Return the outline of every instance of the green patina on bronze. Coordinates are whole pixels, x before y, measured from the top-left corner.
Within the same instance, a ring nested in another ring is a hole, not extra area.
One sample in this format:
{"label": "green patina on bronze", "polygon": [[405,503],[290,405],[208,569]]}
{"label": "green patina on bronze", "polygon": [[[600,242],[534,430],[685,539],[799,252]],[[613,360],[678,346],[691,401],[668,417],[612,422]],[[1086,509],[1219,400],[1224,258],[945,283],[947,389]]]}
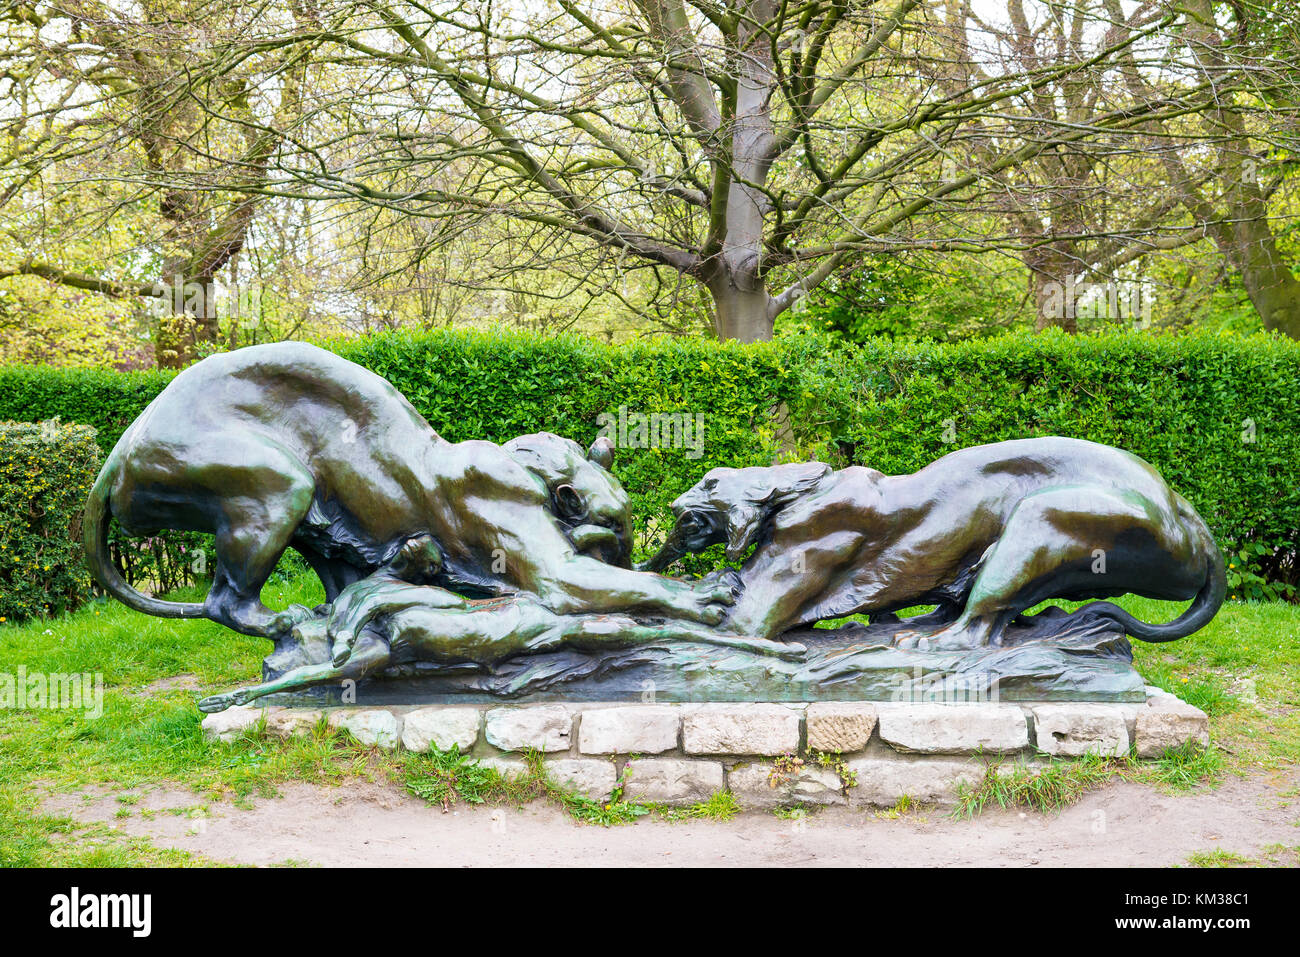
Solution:
{"label": "green patina on bronze", "polygon": [[[627,494],[608,469],[610,449],[598,444],[586,455],[576,443],[543,432],[500,445],[482,441],[448,443],[382,378],[325,350],[295,342],[247,348],[208,358],[177,376],[126,431],[109,456],[89,496],[85,518],[85,547],[91,570],[102,587],[132,608],[163,617],[207,617],[243,633],[275,638],[311,615],[307,608],[274,614],[260,602],[260,591],[286,548],[298,549],[321,578],[328,601],[387,563],[414,536],[428,534],[443,556],[439,584],[474,596],[513,590],[529,593],[556,613],[638,611],[711,624],[720,622],[732,591],[715,583],[690,583],[630,569],[631,526]],[[108,558],[105,535],[111,517],[132,534],[151,534],[167,527],[215,533],[216,562],[212,589],[204,603],[172,603],[145,596],[129,586]]]}
{"label": "green patina on bronze", "polygon": [[[1125,635],[1161,642],[1190,634],[1213,618],[1226,593],[1222,558],[1201,518],[1146,462],[1117,449],[1066,438],[1029,439],[963,449],[912,475],[890,477],[861,466],[835,472],[820,463],[712,471],[673,505],[678,521],[660,552],[641,570],[631,570],[628,496],[610,471],[612,447],[602,439],[589,450],[545,432],[499,444],[444,441],[385,380],[322,349],[288,342],[211,357],[178,376],[123,435],[97,479],[86,506],[85,543],[91,569],[103,588],[140,612],[171,617],[204,617],[275,642],[260,685],[203,700],[204,711],[286,693],[326,695],[342,681],[367,681],[367,700],[628,699],[651,689],[660,700],[767,700],[960,698],[1142,700]],[[214,581],[206,602],[174,604],[133,590],[107,558],[106,534],[113,518],[131,533],[150,534],[164,528],[212,531],[217,542]],[[260,604],[260,591],[284,550],[300,551],[324,583],[327,604],[275,613]],[[1127,593],[1194,603],[1180,618],[1163,626],[1143,623],[1107,601],[1025,617],[1024,611],[1047,599],[1100,600]],[[684,554],[719,543],[740,566],[687,582],[659,574]],[[871,625],[812,631],[815,623],[857,614],[870,615]],[[922,603],[937,606],[930,614],[900,622],[893,612]]]}
{"label": "green patina on bronze", "polygon": [[1172,491],[1149,464],[1122,450],[1071,438],[1047,437],[976,446],[951,453],[914,474],[890,477],[863,466],[834,471],[819,463],[713,470],[672,504],[677,521],[661,551],[643,567],[660,572],[684,554],[726,542],[728,558],[738,561],[753,546],[735,578],[742,594],[728,614],[727,627],[757,636],[772,637],[821,620],[866,613],[875,622],[895,622],[893,611],[933,603],[935,611],[891,635],[895,646],[949,651],[1001,645],[1008,626],[1024,611],[1048,599],[1085,600],[1132,594],[1164,600],[1196,600],[1178,620],[1160,626],[1141,622],[1111,602],[1094,602],[1074,613],[1073,620],[1101,619],[1146,642],[1174,640],[1200,629],[1214,616],[1227,594],[1223,558],[1206,525],[1187,501]]}

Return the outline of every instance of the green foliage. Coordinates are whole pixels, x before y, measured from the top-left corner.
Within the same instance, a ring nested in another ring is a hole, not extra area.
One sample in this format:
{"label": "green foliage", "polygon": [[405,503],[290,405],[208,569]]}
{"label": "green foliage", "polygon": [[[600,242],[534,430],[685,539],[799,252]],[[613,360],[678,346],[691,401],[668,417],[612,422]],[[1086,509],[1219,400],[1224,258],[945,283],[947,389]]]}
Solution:
{"label": "green foliage", "polygon": [[1258,857],[1249,857],[1220,848],[1194,853],[1188,856],[1186,866],[1200,868],[1268,867],[1272,868],[1287,867],[1294,868],[1300,865],[1300,845],[1289,846],[1279,843],[1262,846]]}
{"label": "green foliage", "polygon": [[982,338],[1016,326],[1032,326],[1033,312],[1026,289],[1024,268],[1019,264],[989,257],[940,257],[936,259],[891,255],[868,256],[846,276],[833,276],[811,292],[803,312],[791,311],[778,318],[780,330],[816,330],[847,341],[862,342],[877,338],[908,340],[956,340]]}
{"label": "green foliage", "polygon": [[1249,541],[1237,549],[1229,548],[1226,555],[1228,563],[1226,576],[1231,599],[1237,600],[1260,600],[1264,601],[1280,598],[1295,600],[1297,594],[1293,576],[1291,582],[1280,583],[1270,580],[1268,573],[1269,565],[1273,563],[1275,549],[1259,541]]}
{"label": "green foliage", "polygon": [[[1148,461],[1204,516],[1228,555],[1233,593],[1238,599],[1297,598],[1296,542],[1300,539],[1300,344],[1273,336],[1159,335],[1117,331],[1088,336],[1008,335],[965,342],[897,342],[878,339],[852,345],[809,334],[749,346],[698,339],[655,339],[617,347],[577,337],[439,331],[426,334],[396,333],[328,344],[342,355],[388,378],[447,440],[501,440],[543,429],[589,444],[609,424],[617,441],[620,413],[702,415],[703,447],[618,448],[614,469],[631,494],[642,556],[666,531],[669,503],[713,467],[767,464],[775,458],[820,458],[834,465],[864,464],[890,474],[911,472],[958,447],[1047,434],[1084,438],[1128,449]],[[166,382],[168,374],[0,367],[0,415],[30,421],[57,415],[96,426],[105,451]],[[788,432],[776,412],[789,410]]]}
{"label": "green foliage", "polygon": [[1223,770],[1223,760],[1220,750],[1215,747],[1203,748],[1196,742],[1185,742],[1182,746],[1166,750],[1162,756],[1149,764],[1139,766],[1141,778],[1171,791],[1190,790],[1203,784],[1218,782]]}
{"label": "green foliage", "polygon": [[83,560],[80,544],[81,515],[86,493],[93,482],[100,462],[93,428],[82,425],[65,425],[53,420],[37,423],[0,422],[0,621],[57,614],[76,606],[88,594],[91,582]]}
{"label": "green foliage", "polygon": [[1053,759],[1042,765],[996,759],[986,766],[984,777],[973,784],[959,782],[952,817],[970,818],[993,806],[1004,808],[1024,807],[1041,812],[1058,811],[1077,802],[1087,793],[1114,779],[1143,781],[1168,791],[1189,790],[1200,786],[1217,784],[1223,770],[1222,754],[1216,747],[1203,748],[1193,741],[1179,748],[1167,750],[1160,758],[1150,762],[1139,761],[1131,753],[1121,757],[1105,756],[1092,752],[1066,760]]}
{"label": "green foliage", "polygon": [[151,593],[164,593],[191,586],[211,575],[207,560],[213,549],[213,535],[169,530],[143,538],[130,538],[115,524],[109,528],[109,558],[119,567],[128,581],[136,585],[144,583]]}
{"label": "green foliage", "polygon": [[481,805],[490,797],[505,792],[505,782],[496,770],[481,765],[475,760],[460,753],[458,746],[454,745],[446,752],[434,748],[417,763],[408,766],[408,790],[432,805],[440,805],[445,812],[458,800]]}
{"label": "green foliage", "polygon": [[122,433],[171,379],[172,374],[164,372],[134,372],[124,373],[98,368],[54,368],[46,366],[0,366],[0,419],[35,421],[55,417],[96,427],[101,450],[106,454],[119,439]]}
{"label": "green foliage", "polygon": [[994,762],[987,766],[984,778],[972,785],[959,781],[952,817],[970,818],[993,806],[1004,808],[1025,807],[1041,812],[1057,811],[1076,802],[1085,794],[1119,774],[1128,763],[1127,759],[1102,757],[1095,754],[1087,754],[1077,758],[1040,765]]}
{"label": "green foliage", "polygon": [[722,790],[713,792],[707,800],[682,806],[655,804],[650,806],[659,818],[669,821],[698,820],[708,820],[717,822],[730,820],[744,810],[731,791]]}
{"label": "green foliage", "polygon": [[627,413],[703,415],[702,455],[687,447],[618,448],[614,470],[631,495],[641,547],[665,532],[669,503],[712,467],[769,464],[777,447],[772,409],[792,396],[795,377],[785,366],[779,344],[746,346],[695,339],[664,339],[624,346],[609,346],[576,337],[548,338],[523,334],[437,332],[425,335],[394,333],[341,344],[340,354],[384,376],[404,394],[437,431],[452,442],[475,438],[501,442],[528,432],[550,431],[587,445],[601,433],[603,414],[611,417],[616,444],[620,409]]}
{"label": "green foliage", "polygon": [[403,771],[408,791],[447,812],[459,800],[474,804],[521,804],[541,797],[554,802],[580,823],[608,826],[629,823],[649,813],[648,807],[623,800],[626,771],[618,781],[609,801],[600,801],[568,790],[550,777],[540,753],[533,751],[524,753],[524,769],[518,773],[504,774],[494,768],[482,765],[474,758],[462,754],[456,745],[446,752],[433,747],[427,754],[413,756],[407,760]]}

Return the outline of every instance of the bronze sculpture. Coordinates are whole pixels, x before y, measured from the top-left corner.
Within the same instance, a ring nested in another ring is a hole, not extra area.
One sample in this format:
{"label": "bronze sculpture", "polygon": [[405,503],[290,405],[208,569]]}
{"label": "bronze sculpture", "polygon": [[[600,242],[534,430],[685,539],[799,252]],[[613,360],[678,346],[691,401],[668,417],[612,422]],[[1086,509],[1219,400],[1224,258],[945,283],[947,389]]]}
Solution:
{"label": "bronze sculpture", "polygon": [[[698,642],[734,648],[760,655],[795,658],[805,651],[801,644],[733,636],[696,624],[675,621],[650,626],[625,615],[558,615],[524,593],[473,601],[429,584],[411,584],[412,579],[429,581],[437,576],[437,548],[426,535],[410,541],[395,564],[347,587],[333,603],[323,628],[305,622],[294,629],[300,644],[318,643],[317,661],[300,665],[260,685],[206,698],[198,704],[201,710],[218,711],[268,695],[347,680],[358,681],[390,667],[417,662],[471,663],[489,667],[513,656],[535,654],[563,647],[600,651],[607,648],[666,641]],[[419,555],[420,573],[413,573],[411,554]],[[383,627],[367,627],[381,619]]]}
{"label": "bronze sculpture", "polygon": [[[612,444],[600,438],[589,450],[545,432],[503,443],[444,441],[387,381],[320,348],[284,342],[214,356],[181,373],[127,430],[108,458],[88,498],[84,535],[89,566],[104,589],[138,611],[169,617],[204,617],[275,642],[260,685],[206,698],[199,706],[213,711],[275,693],[325,693],[340,681],[369,679],[371,693],[466,700],[553,694],[597,700],[626,697],[649,684],[669,697],[722,700],[876,697],[907,687],[957,680],[1029,699],[1143,700],[1124,634],[1159,642],[1190,634],[1213,618],[1226,593],[1223,560],[1203,520],[1146,462],[1117,449],[1067,438],[1025,439],[959,450],[910,475],[888,477],[863,466],[834,471],[822,463],[714,470],[673,504],[677,522],[661,550],[639,570],[630,568],[632,534],[628,496],[611,472]],[[217,566],[206,602],[170,603],[136,592],[108,558],[105,535],[114,517],[129,532],[147,534],[166,528],[212,531]],[[260,603],[261,587],[289,547],[301,552],[324,584],[326,604],[272,612]],[[1194,604],[1172,623],[1149,626],[1107,601],[1027,617],[1024,612],[1047,598],[1104,599],[1129,592]],[[689,582],[660,574],[682,556],[722,542],[737,565]],[[813,626],[864,613],[871,625]],[[894,612],[930,603],[934,611],[901,621]]]}
{"label": "bronze sculpture", "polygon": [[1177,621],[1162,625],[1145,624],[1110,602],[1086,604],[1075,615],[1108,619],[1136,638],[1164,642],[1189,635],[1211,620],[1227,594],[1223,558],[1204,522],[1186,500],[1172,491],[1149,464],[1122,450],[1075,439],[1047,437],[976,446],[951,453],[912,475],[888,476],[861,466],[834,472],[819,463],[740,469],[715,469],[673,503],[676,523],[661,551],[643,567],[661,571],[685,553],[726,542],[728,559],[739,560],[755,546],[736,576],[741,594],[723,626],[748,635],[770,638],[819,621],[864,613],[884,621],[900,609],[934,603],[937,609],[893,636],[895,645],[946,650],[999,645],[1009,623],[1045,599],[1087,600],[1133,593],[1158,599],[1196,601]]}
{"label": "bronze sculpture", "polygon": [[[715,583],[686,583],[630,569],[629,498],[608,469],[609,447],[597,444],[586,456],[576,443],[548,434],[524,436],[502,446],[480,441],[447,443],[386,380],[321,348],[299,343],[278,343],[212,356],[179,374],[123,434],[104,465],[88,499],[83,536],[89,565],[101,587],[134,609],[161,617],[206,617],[246,634],[276,638],[312,615],[305,607],[274,613],[261,604],[260,591],[286,548],[297,548],[320,577],[328,600],[388,562],[411,536],[432,534],[443,554],[442,582],[471,594],[490,595],[504,587],[527,591],[555,613],[644,611],[709,623],[719,622],[731,590]],[[144,596],[129,586],[107,556],[106,532],[111,517],[134,535],[178,528],[215,533],[216,566],[211,591],[204,603],[175,603]]]}

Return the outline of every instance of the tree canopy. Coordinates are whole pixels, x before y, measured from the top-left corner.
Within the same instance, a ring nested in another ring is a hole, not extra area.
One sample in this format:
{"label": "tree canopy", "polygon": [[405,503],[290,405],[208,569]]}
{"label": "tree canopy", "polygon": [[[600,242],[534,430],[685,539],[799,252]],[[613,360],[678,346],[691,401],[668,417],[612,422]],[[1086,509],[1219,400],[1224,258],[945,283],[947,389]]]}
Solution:
{"label": "tree canopy", "polygon": [[[956,277],[984,307],[925,315],[925,335],[964,335],[1019,322],[1078,330],[1081,316],[1150,322],[1154,297],[1158,324],[1180,324],[1216,305],[1252,309],[1255,325],[1300,337],[1300,284],[1295,275],[1297,102],[1296,26],[1283,3],[1135,0],[804,0],[514,0],[510,2],[78,0],[6,4],[3,24],[4,164],[0,171],[0,308],[31,310],[41,288],[115,314],[166,365],[251,339],[387,325],[525,321],[542,330],[580,323],[613,336],[655,329],[757,341],[813,312],[846,330],[929,289],[936,304]],[[256,308],[221,307],[221,291],[255,286]]]}

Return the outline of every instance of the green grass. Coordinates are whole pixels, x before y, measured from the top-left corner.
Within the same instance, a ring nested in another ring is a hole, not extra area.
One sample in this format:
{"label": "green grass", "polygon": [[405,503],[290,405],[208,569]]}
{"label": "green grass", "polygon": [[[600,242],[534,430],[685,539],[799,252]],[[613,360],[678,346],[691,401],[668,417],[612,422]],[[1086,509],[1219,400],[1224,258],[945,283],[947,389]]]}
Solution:
{"label": "green grass", "polygon": [[[427,781],[429,799],[441,806],[437,775],[451,773],[457,800],[521,800],[533,796],[560,801],[577,820],[613,824],[656,810],[665,817],[725,820],[735,813],[733,797],[719,795],[693,808],[659,809],[617,800],[601,803],[567,795],[553,785],[537,783],[525,794],[454,768],[438,768],[434,757],[370,749],[324,729],[285,741],[250,733],[230,745],[204,741],[195,702],[202,696],[257,680],[268,644],[203,621],[160,620],[141,615],[112,602],[96,602],[68,615],[0,627],[0,672],[101,672],[105,685],[104,714],[96,720],[74,710],[0,710],[0,865],[47,864],[83,865],[204,863],[180,852],[159,850],[116,833],[106,825],[87,827],[40,811],[40,794],[98,786],[121,791],[152,783],[195,790],[197,803],[240,802],[252,795],[274,795],[282,782],[297,780],[330,785],[355,777],[403,782]],[[1211,625],[1193,637],[1165,645],[1135,644],[1136,663],[1147,680],[1208,710],[1216,749],[1201,756],[1175,758],[1125,771],[1161,786],[1177,787],[1254,767],[1273,768],[1296,763],[1300,750],[1300,606],[1229,603]],[[315,604],[324,598],[314,577],[277,578],[263,593],[268,605]],[[1168,620],[1179,607],[1133,599],[1122,604],[1146,620]],[[1023,786],[1070,795],[1086,770],[1072,772],[1077,779]],[[156,682],[191,674],[195,689],[156,687]]]}
{"label": "green grass", "polygon": [[1193,853],[1187,858],[1186,866],[1200,868],[1276,867],[1294,868],[1300,866],[1300,845],[1288,847],[1282,844],[1274,844],[1262,848],[1258,857],[1251,857],[1220,849]]}
{"label": "green grass", "polygon": [[1034,765],[1021,762],[994,762],[990,764],[983,779],[974,785],[959,784],[956,803],[952,812],[953,817],[971,818],[992,807],[1007,808],[1021,807],[1041,812],[1054,811],[1075,802],[1086,793],[1119,773],[1125,761],[1089,755],[1077,759]]}
{"label": "green grass", "polygon": [[891,807],[877,810],[873,812],[874,817],[881,820],[897,820],[912,815],[924,814],[932,809],[934,805],[914,800],[910,795],[903,794]]}
{"label": "green grass", "polygon": [[624,779],[619,779],[609,801],[600,801],[572,792],[556,783],[548,774],[540,753],[530,751],[524,755],[525,770],[523,774],[504,776],[494,768],[484,766],[471,756],[461,754],[454,746],[450,751],[441,752],[434,748],[428,754],[408,756],[402,772],[409,791],[446,811],[460,801],[472,804],[519,805],[538,799],[550,800],[560,806],[579,822],[604,826],[628,823],[651,812],[649,807],[623,800]]}
{"label": "green grass", "polygon": [[458,747],[453,746],[451,750],[444,752],[434,749],[407,762],[405,772],[407,789],[433,806],[440,806],[445,812],[460,801],[472,804],[482,804],[510,799],[520,792],[515,782],[509,781],[493,768],[483,766],[469,756],[460,754]]}
{"label": "green grass", "polygon": [[1026,808],[1043,813],[1054,812],[1074,803],[1090,791],[1117,778],[1147,783],[1169,793],[1217,783],[1224,769],[1222,754],[1217,748],[1190,745],[1169,751],[1156,760],[1140,761],[1133,756],[1109,757],[1091,754],[1072,759],[1035,762],[993,760],[988,765],[984,778],[972,785],[959,783],[952,817],[971,818],[989,808]]}
{"label": "green grass", "polygon": [[659,804],[652,804],[648,806],[661,819],[670,821],[695,820],[728,821],[744,810],[730,791],[722,790],[713,793],[706,801],[682,806],[671,806]]}
{"label": "green grass", "polygon": [[[1203,710],[1211,716],[1211,732],[1217,745],[1227,753],[1231,770],[1254,766],[1270,769],[1300,761],[1300,606],[1281,603],[1229,603],[1205,629],[1186,639],[1165,644],[1134,643],[1135,665],[1149,683],[1171,692]],[[1136,599],[1122,603],[1133,613],[1147,620],[1168,620],[1169,611],[1180,608],[1166,603]]]}

